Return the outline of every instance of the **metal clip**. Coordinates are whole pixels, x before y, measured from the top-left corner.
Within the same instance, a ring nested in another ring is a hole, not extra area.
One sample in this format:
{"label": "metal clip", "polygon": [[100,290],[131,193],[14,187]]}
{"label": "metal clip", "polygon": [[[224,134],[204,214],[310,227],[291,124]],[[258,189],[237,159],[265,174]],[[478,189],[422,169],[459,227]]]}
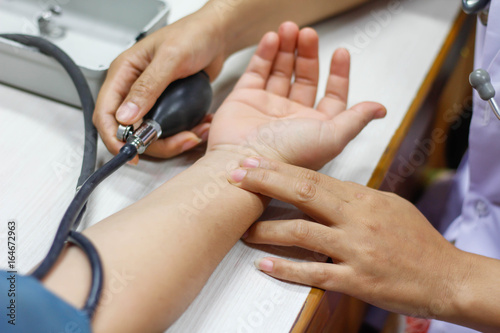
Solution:
{"label": "metal clip", "polygon": [[53,38],[62,38],[65,34],[65,30],[63,27],[56,25],[53,21],[53,17],[62,15],[63,11],[60,6],[55,5],[50,7],[39,15],[37,20],[39,29],[41,35],[47,36]]}
{"label": "metal clip", "polygon": [[159,124],[151,119],[147,119],[141,124],[137,130],[127,137],[127,143],[134,145],[138,149],[138,154],[142,154],[150,144],[157,140],[162,134],[162,130]]}
{"label": "metal clip", "polygon": [[132,134],[133,130],[133,126],[131,125],[125,126],[120,124],[118,127],[116,136],[119,141],[125,142],[130,134]]}

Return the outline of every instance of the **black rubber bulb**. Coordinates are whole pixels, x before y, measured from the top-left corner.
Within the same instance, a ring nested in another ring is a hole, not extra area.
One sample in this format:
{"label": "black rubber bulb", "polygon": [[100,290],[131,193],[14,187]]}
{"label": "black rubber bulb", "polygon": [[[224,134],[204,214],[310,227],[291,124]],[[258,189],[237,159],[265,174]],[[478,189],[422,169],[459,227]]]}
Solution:
{"label": "black rubber bulb", "polygon": [[208,75],[203,71],[188,77],[172,82],[161,95],[154,106],[144,118],[154,120],[161,126],[162,130],[161,138],[169,137],[180,132],[191,129],[202,122],[206,115],[210,107],[212,100],[212,91]]}

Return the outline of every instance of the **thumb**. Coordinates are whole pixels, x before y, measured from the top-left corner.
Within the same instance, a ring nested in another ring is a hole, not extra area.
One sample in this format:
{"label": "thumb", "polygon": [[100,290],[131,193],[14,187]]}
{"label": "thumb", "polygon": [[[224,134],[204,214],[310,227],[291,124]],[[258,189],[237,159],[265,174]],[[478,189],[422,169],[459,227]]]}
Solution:
{"label": "thumb", "polygon": [[131,125],[142,119],[145,114],[153,107],[159,97],[169,84],[175,79],[178,74],[175,70],[178,64],[165,66],[165,63],[173,64],[175,62],[164,60],[156,60],[160,58],[156,56],[131,87],[128,94],[117,111],[116,116],[117,121],[124,125]]}
{"label": "thumb", "polygon": [[332,137],[337,141],[333,144],[343,148],[363,130],[369,122],[375,119],[379,119],[385,117],[387,111],[385,107],[379,103],[373,102],[362,102],[339,114],[331,120],[329,121],[331,128],[335,133]]}

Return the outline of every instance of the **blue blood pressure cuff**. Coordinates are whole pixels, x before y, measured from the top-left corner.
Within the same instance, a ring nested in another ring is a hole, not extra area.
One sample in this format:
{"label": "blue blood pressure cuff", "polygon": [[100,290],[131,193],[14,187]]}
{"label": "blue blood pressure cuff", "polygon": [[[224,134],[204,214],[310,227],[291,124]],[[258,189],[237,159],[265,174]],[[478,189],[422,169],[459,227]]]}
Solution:
{"label": "blue blood pressure cuff", "polygon": [[15,273],[11,273],[4,271],[0,271],[0,307],[1,311],[0,322],[0,332],[5,333],[10,332],[29,333],[33,332],[40,333],[91,333],[90,320],[86,313],[73,307],[48,290],[36,279],[30,276],[25,276]]}

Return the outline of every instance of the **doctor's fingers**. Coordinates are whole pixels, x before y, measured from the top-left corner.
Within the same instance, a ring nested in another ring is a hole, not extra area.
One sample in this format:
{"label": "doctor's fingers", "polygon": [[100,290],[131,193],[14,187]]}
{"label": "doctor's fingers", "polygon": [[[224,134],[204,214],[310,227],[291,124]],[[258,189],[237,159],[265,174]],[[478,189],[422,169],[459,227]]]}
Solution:
{"label": "doctor's fingers", "polygon": [[345,234],[342,230],[335,227],[330,227],[314,222],[301,219],[297,220],[264,221],[255,223],[242,238],[245,242],[257,244],[262,244],[282,246],[295,246],[326,255],[339,261],[344,261],[344,259],[350,256],[350,248]]}
{"label": "doctor's fingers", "polygon": [[145,116],[152,108],[162,93],[173,80],[193,74],[185,71],[180,60],[186,58],[173,49],[167,49],[165,50],[159,50],[158,53],[149,55],[151,57],[151,61],[143,71],[139,73],[137,80],[132,84],[129,91],[116,112],[116,118],[118,122],[124,125],[131,125],[137,122]]}
{"label": "doctor's fingers", "polygon": [[[121,145],[115,137],[118,124],[130,125],[135,123],[147,113],[168,83],[169,79],[164,77],[166,68],[162,68],[162,72],[154,73],[156,67],[167,67],[159,65],[159,60],[154,61],[154,55],[150,54],[153,47],[148,40],[144,40],[123,53],[113,61],[98,96],[93,120],[100,133],[105,144],[112,153],[117,153],[117,147]],[[141,49],[138,45],[144,45],[148,46]]]}
{"label": "doctor's fingers", "polygon": [[[116,118],[116,111],[123,101],[133,83],[139,77],[138,70],[127,62],[122,54],[112,63],[102,87],[97,98],[96,105],[93,116],[93,122],[97,129],[105,145],[112,154],[116,155],[124,143],[118,140],[116,136],[118,125]],[[138,65],[147,66],[145,62]],[[139,159],[135,157],[135,163]]]}
{"label": "doctor's fingers", "polygon": [[311,262],[298,262],[277,258],[266,257],[256,261],[255,264],[261,271],[275,278],[305,285],[312,286],[326,290],[348,293],[353,290],[352,284],[356,277],[353,271],[349,266],[342,264],[335,264]]}
{"label": "doctor's fingers", "polygon": [[[344,220],[349,215],[344,213],[350,209],[348,202],[352,196],[352,190],[339,181],[309,170],[301,168],[289,166],[283,163],[273,162],[272,164],[275,170],[265,169],[268,165],[261,162],[262,167],[250,167],[256,164],[250,159],[246,159],[242,164],[248,168],[240,168],[232,171],[229,176],[229,180],[234,185],[249,191],[280,200],[294,205],[301,210],[321,223],[330,225],[339,223]],[[290,172],[282,172],[287,168]]]}
{"label": "doctor's fingers", "polygon": [[355,183],[342,181],[337,179],[313,170],[266,158],[255,156],[253,157],[247,158],[241,162],[241,168],[248,169],[257,168],[274,171],[288,177],[296,178],[306,180],[323,188],[337,195],[341,195],[341,199],[345,201],[350,201],[353,197],[351,189],[361,188],[366,189],[366,187]]}

